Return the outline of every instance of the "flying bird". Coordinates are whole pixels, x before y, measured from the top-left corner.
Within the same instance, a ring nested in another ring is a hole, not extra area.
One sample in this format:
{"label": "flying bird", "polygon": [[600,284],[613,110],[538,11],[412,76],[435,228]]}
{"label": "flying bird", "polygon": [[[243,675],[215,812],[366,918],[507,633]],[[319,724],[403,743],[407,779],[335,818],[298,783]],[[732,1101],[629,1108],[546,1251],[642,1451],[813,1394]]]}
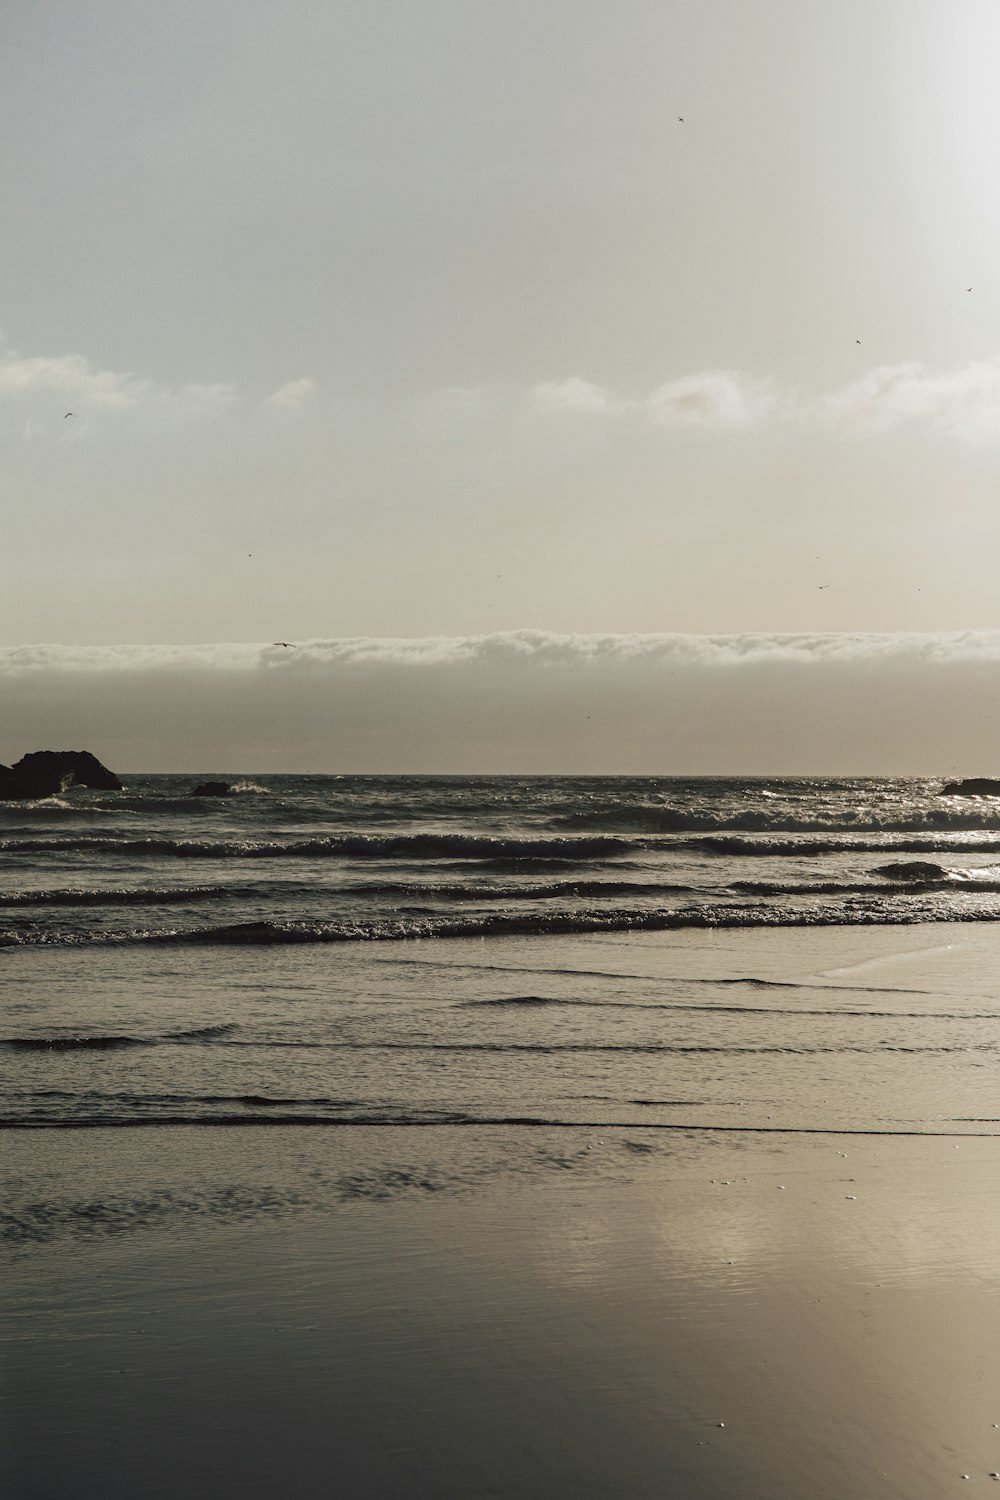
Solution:
{"label": "flying bird", "polygon": [[273,643],[275,646],[279,646],[287,648],[294,648],[294,643],[290,643],[283,641],[277,641]]}
{"label": "flying bird", "polygon": [[64,420],[67,418],[73,417],[76,415],[71,412],[66,412],[64,415]]}

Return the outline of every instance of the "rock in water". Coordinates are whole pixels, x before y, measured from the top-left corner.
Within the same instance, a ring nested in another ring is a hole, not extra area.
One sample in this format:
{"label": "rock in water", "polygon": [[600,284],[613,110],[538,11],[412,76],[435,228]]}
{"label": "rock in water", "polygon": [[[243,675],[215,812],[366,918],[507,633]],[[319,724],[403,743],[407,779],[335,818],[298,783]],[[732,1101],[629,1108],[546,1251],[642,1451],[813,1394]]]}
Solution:
{"label": "rock in water", "polygon": [[948,880],[948,872],[943,866],[929,861],[914,860],[894,862],[876,868],[875,873],[895,881],[938,883]]}
{"label": "rock in water", "polygon": [[231,795],[231,789],[228,783],[220,781],[209,781],[195,786],[189,795],[201,797],[221,797]]}
{"label": "rock in water", "polygon": [[990,778],[967,778],[960,781],[947,783],[938,794],[944,796],[957,795],[980,796],[1000,796],[1000,779]]}
{"label": "rock in water", "polygon": [[31,799],[51,796],[72,785],[83,786],[99,790],[123,790],[122,782],[91,753],[80,751],[41,751],[27,754],[11,767],[0,766],[0,800]]}

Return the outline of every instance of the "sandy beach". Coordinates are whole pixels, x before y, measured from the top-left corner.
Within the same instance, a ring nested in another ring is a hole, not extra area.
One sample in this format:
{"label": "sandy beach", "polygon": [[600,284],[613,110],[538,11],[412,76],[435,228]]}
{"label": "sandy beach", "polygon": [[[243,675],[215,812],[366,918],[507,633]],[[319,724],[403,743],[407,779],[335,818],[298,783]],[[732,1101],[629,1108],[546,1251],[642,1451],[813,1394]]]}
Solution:
{"label": "sandy beach", "polygon": [[[1000,1112],[996,1099],[1000,930],[994,921],[893,922],[937,899],[963,911],[966,876],[943,873],[929,898],[885,889],[883,832],[863,852],[747,854],[791,865],[790,891],[820,857],[842,873],[844,921],[767,925],[643,930],[551,931],[551,893],[537,896],[532,932],[401,941],[238,943],[103,941],[102,915],[156,888],[116,872],[109,903],[88,843],[79,941],[63,926],[66,896],[43,867],[54,926],[2,952],[6,1026],[0,1053],[5,1126],[0,1164],[0,1491],[14,1500],[349,1496],[353,1500],[661,1500],[931,1499],[1000,1482],[999,1208]],[[335,899],[318,880],[264,886],[266,901]],[[421,880],[467,899],[467,875],[408,872],[401,903]],[[964,830],[944,832],[941,858],[969,860]],[[222,899],[237,909],[262,887],[230,878]],[[678,854],[712,882],[719,855]],[[655,844],[634,879],[676,849]],[[510,865],[484,876],[512,893]],[[976,885],[968,912],[994,899]],[[861,900],[872,920],[846,926]]]}
{"label": "sandy beach", "polygon": [[1000,0],[635,0],[287,0],[9,0],[0,10],[3,209],[0,304],[0,1500],[944,1500],[1000,1491],[1000,96]]}
{"label": "sandy beach", "polygon": [[1000,1141],[656,1133],[511,1130],[483,1145],[450,1130],[185,1130],[7,1134],[4,1201],[25,1229],[5,1250],[1,1374],[4,1492],[17,1497],[220,1495],[711,1497],[939,1497],[964,1481],[981,1487],[1000,1466],[1000,1342],[996,1339],[1000,1219],[995,1193]]}

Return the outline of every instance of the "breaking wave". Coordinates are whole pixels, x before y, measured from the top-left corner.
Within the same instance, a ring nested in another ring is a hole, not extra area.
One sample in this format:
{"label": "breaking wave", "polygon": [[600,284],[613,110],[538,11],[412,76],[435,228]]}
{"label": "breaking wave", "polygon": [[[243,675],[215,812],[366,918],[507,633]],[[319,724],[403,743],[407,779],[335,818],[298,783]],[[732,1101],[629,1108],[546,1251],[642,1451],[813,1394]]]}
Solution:
{"label": "breaking wave", "polygon": [[1000,837],[991,833],[982,833],[979,826],[966,830],[955,830],[952,835],[942,834],[920,836],[904,835],[887,830],[879,837],[859,837],[847,834],[825,838],[801,837],[783,837],[717,836],[679,841],[675,846],[718,856],[779,857],[805,857],[849,853],[952,853],[966,849],[978,853],[1000,853]]}
{"label": "breaking wave", "polygon": [[706,811],[686,811],[667,805],[637,805],[612,801],[600,807],[586,807],[553,814],[548,821],[552,828],[568,831],[613,831],[636,834],[702,833],[812,834],[817,833],[851,835],[991,831],[1000,835],[1000,810],[984,811],[981,802],[972,808],[947,804],[912,811],[902,817],[894,808],[879,814],[854,809],[850,804],[807,816],[790,815],[785,807],[742,808],[738,811],[719,814]]}
{"label": "breaking wave", "polygon": [[239,839],[217,840],[176,840],[168,838],[133,839],[84,835],[62,838],[0,839],[0,852],[15,854],[81,853],[97,857],[106,856],[176,857],[189,859],[288,858],[324,858],[395,860],[488,860],[495,861],[554,860],[581,861],[627,853],[635,844],[625,838],[512,838],[454,833],[381,835],[345,833],[294,841]]}
{"label": "breaking wave", "polygon": [[423,939],[553,936],[608,932],[649,932],[688,929],[740,929],[764,927],[886,926],[949,921],[997,921],[1000,916],[995,902],[958,908],[913,896],[902,905],[898,898],[812,907],[722,904],[677,909],[605,908],[525,913],[505,911],[458,917],[434,915],[326,922],[259,920],[188,929],[144,929],[75,931],[54,929],[0,930],[0,948],[134,944],[265,946],[301,944],[339,944],[359,942],[394,942]]}
{"label": "breaking wave", "polygon": [[504,865],[530,862],[578,863],[687,850],[715,856],[806,857],[848,853],[923,854],[970,852],[1000,854],[1000,833],[983,832],[981,827],[922,835],[901,834],[888,829],[872,834],[833,833],[823,838],[802,835],[720,834],[696,838],[601,835],[566,837],[536,837],[442,832],[381,834],[344,832],[293,840],[248,838],[204,839],[142,838],[81,834],[62,837],[8,837],[0,839],[0,853],[45,855],[80,854],[95,858],[170,858],[200,860],[340,859],[346,861],[468,861]]}
{"label": "breaking wave", "polygon": [[0,893],[0,907],[67,906],[71,907],[153,905],[196,902],[227,898],[233,894],[232,888],[223,886],[191,886],[164,888],[91,888],[76,890],[69,888],[30,890],[22,890]]}

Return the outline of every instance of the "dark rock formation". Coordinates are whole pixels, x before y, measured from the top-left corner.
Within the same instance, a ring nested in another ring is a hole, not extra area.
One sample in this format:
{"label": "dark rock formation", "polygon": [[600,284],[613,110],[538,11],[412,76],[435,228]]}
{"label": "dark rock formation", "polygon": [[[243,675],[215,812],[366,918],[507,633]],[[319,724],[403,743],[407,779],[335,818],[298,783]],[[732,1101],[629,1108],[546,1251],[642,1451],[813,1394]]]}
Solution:
{"label": "dark rock formation", "polygon": [[938,883],[947,880],[947,873],[943,867],[931,861],[916,861],[894,862],[876,868],[876,873],[895,881]]}
{"label": "dark rock formation", "polygon": [[988,778],[967,778],[957,782],[947,783],[941,790],[939,795],[946,796],[956,795],[971,796],[1000,796],[1000,779]]}
{"label": "dark rock formation", "polygon": [[222,797],[231,795],[231,789],[228,783],[220,781],[209,781],[195,786],[190,793],[191,796],[206,797]]}
{"label": "dark rock formation", "polygon": [[54,795],[73,785],[100,790],[123,790],[121,781],[89,752],[77,751],[42,751],[27,754],[11,767],[0,766],[0,800],[35,799]]}

